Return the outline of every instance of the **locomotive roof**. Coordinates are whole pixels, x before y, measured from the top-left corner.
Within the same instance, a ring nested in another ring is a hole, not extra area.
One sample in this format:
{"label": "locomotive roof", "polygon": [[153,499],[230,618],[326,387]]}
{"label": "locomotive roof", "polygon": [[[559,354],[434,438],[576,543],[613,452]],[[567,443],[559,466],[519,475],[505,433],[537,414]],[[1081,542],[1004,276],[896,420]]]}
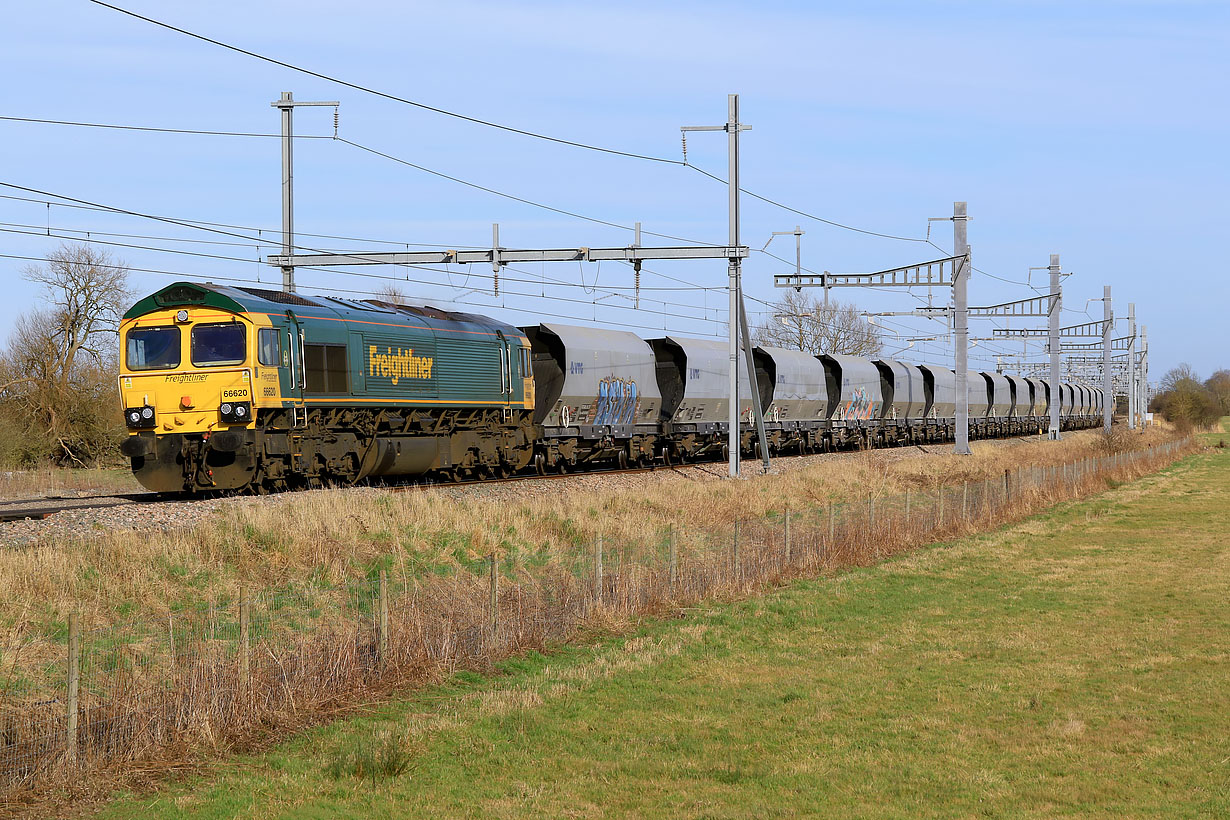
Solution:
{"label": "locomotive roof", "polygon": [[402,322],[437,329],[480,329],[503,332],[509,338],[522,338],[520,329],[485,316],[441,309],[427,305],[396,305],[385,302],[351,299],[343,297],[310,296],[254,287],[234,287],[210,283],[176,282],[138,301],[124,315],[124,320],[171,307],[206,306],[237,313],[285,314],[289,311],[302,318],[338,318],[358,322],[388,322],[395,317]]}

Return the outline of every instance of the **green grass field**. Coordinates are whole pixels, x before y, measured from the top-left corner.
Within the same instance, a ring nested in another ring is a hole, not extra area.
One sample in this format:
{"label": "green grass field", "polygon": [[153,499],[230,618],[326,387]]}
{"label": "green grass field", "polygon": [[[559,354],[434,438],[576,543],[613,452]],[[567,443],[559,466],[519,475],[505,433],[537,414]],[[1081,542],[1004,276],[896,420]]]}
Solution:
{"label": "green grass field", "polygon": [[[633,635],[512,661],[491,677],[467,676],[307,734],[265,755],[221,764],[204,776],[152,795],[121,797],[100,812],[105,818],[578,817],[1226,817],[1230,805],[1230,450],[1212,450],[1153,476],[994,533],[928,548],[872,568],[791,586],[764,597],[694,610],[679,620],[650,622]],[[365,776],[379,766],[406,769],[396,776]]]}

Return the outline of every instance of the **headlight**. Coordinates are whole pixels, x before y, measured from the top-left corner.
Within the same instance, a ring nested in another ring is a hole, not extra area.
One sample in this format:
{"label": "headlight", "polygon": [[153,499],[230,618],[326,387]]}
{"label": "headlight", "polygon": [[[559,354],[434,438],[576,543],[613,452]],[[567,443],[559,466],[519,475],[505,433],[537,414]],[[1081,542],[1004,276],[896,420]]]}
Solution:
{"label": "headlight", "polygon": [[225,423],[241,423],[245,424],[250,421],[251,413],[251,409],[248,402],[225,402],[220,405],[220,412],[221,420]]}
{"label": "headlight", "polygon": [[149,405],[140,407],[126,409],[124,414],[125,416],[126,426],[132,429],[137,429],[153,427],[155,423],[155,409]]}

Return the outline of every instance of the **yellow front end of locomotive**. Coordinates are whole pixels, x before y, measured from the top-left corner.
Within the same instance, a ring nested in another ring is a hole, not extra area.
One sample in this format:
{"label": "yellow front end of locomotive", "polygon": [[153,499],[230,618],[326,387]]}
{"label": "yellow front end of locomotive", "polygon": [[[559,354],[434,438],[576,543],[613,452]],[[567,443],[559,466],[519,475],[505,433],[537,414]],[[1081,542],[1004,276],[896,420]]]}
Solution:
{"label": "yellow front end of locomotive", "polygon": [[252,428],[259,407],[281,407],[278,367],[260,365],[261,326],[270,326],[266,316],[239,315],[211,308],[177,309],[171,308],[124,321],[120,329],[122,355],[119,384],[126,425],[130,433],[181,434],[211,433],[218,430]]}

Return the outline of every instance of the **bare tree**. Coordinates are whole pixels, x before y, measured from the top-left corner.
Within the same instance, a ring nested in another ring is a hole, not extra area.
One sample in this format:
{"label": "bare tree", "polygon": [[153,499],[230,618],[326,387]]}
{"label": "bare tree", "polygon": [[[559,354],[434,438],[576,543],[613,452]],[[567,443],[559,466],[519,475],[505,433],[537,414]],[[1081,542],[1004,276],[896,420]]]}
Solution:
{"label": "bare tree", "polygon": [[1211,426],[1222,414],[1221,405],[1213,390],[1200,381],[1192,367],[1186,363],[1182,363],[1166,373],[1161,382],[1162,391],[1154,401],[1167,420],[1178,425],[1183,430]]}
{"label": "bare tree", "polygon": [[0,362],[0,401],[11,423],[19,425],[30,445],[29,458],[40,446],[54,460],[79,464],[102,455],[108,440],[114,438],[118,416],[114,395],[118,357],[117,330],[124,309],[130,301],[127,266],[105,252],[84,244],[65,244],[48,255],[47,265],[26,267],[23,277],[42,286],[43,306],[21,316],[15,324]]}
{"label": "bare tree", "polygon": [[758,344],[794,349],[814,354],[832,353],[862,356],[872,356],[881,352],[883,345],[878,329],[866,322],[853,304],[845,304],[831,300],[827,307],[808,293],[789,290],[772,307],[773,317],[756,328],[753,334]]}
{"label": "bare tree", "polygon": [[1184,362],[1173,368],[1164,375],[1160,385],[1163,392],[1172,392],[1189,382],[1199,385],[1200,380],[1195,370],[1188,363]]}
{"label": "bare tree", "polygon": [[388,282],[379,286],[376,291],[376,298],[380,300],[399,307],[407,304],[407,296],[400,286],[394,282]]}

